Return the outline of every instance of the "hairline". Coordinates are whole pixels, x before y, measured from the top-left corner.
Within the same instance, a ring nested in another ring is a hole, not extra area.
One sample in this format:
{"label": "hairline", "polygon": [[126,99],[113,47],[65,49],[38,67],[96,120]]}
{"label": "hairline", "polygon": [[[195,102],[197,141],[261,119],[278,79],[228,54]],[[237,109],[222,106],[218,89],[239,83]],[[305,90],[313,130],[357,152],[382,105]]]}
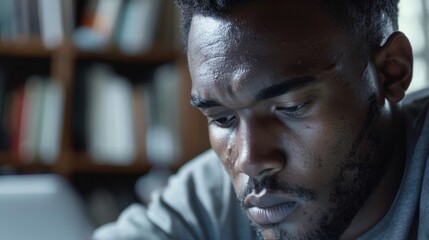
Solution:
{"label": "hairline", "polygon": [[[322,10],[343,33],[350,41],[352,46],[355,46],[356,54],[357,54],[366,58],[370,57],[369,55],[374,48],[383,44],[389,35],[398,29],[397,18],[397,4],[393,5],[396,9],[395,14],[388,13],[386,9],[380,10],[378,14],[373,13],[364,15],[366,16],[362,21],[358,21],[358,14],[356,8],[346,4],[341,6],[348,8],[345,14],[336,9],[335,0],[320,0],[320,6]],[[219,18],[225,18],[232,7],[241,4],[246,4],[259,0],[237,0],[236,2],[232,2],[229,8],[213,10],[210,11],[196,8],[196,10],[188,6],[181,6],[178,0],[176,0],[182,12],[182,18],[181,27],[185,53],[187,53],[188,42],[191,25],[195,16],[201,16]],[[363,26],[366,26],[368,21],[371,22],[369,30],[362,31]],[[377,23],[372,23],[373,19],[377,20]],[[375,32],[377,37],[372,36]],[[348,15],[355,15],[354,17]]]}

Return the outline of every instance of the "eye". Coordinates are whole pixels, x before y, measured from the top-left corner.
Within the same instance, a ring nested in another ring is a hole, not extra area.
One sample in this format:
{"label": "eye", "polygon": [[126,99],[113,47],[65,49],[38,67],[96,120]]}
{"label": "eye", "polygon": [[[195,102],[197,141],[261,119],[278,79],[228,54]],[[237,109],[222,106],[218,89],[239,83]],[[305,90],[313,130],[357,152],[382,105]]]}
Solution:
{"label": "eye", "polygon": [[235,116],[233,115],[228,115],[230,116],[226,116],[211,120],[209,118],[209,125],[214,124],[219,127],[223,128],[227,128],[231,126],[233,123],[235,119]]}
{"label": "eye", "polygon": [[276,110],[281,112],[282,113],[292,117],[296,117],[300,115],[305,111],[308,104],[309,103],[304,103],[304,104],[293,106],[288,107],[278,106],[276,109]]}

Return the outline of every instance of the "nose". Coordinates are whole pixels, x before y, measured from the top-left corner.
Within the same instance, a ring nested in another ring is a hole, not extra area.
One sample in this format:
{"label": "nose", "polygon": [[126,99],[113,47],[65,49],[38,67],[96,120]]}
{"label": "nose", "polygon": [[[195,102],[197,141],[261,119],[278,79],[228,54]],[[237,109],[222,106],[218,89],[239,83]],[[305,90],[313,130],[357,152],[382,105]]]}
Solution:
{"label": "nose", "polygon": [[244,122],[239,126],[236,137],[238,156],[235,165],[237,171],[245,174],[252,178],[259,180],[270,175],[274,175],[283,169],[286,163],[286,156],[285,151],[282,147],[281,128],[275,121],[254,120]]}

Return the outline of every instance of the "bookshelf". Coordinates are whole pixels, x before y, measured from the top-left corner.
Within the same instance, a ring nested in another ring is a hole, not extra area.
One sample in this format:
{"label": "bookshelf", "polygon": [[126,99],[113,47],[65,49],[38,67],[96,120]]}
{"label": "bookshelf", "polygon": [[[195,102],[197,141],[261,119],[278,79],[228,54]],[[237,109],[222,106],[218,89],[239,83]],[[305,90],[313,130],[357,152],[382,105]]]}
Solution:
{"label": "bookshelf", "polygon": [[[178,87],[172,93],[178,95],[178,101],[170,103],[181,112],[179,116],[169,116],[178,123],[178,141],[174,143],[178,145],[180,154],[176,154],[172,163],[168,165],[171,170],[175,170],[189,160],[209,147],[206,120],[194,109],[189,106],[189,100],[191,83],[185,56],[174,41],[164,36],[174,36],[167,31],[178,31],[173,26],[177,25],[171,5],[164,5],[168,2],[163,0],[161,5],[162,13],[157,15],[161,19],[157,22],[156,35],[149,47],[140,52],[126,53],[111,40],[101,49],[92,50],[79,48],[73,36],[83,24],[83,18],[88,15],[88,2],[98,2],[78,0],[68,1],[55,0],[56,4],[51,6],[60,6],[61,13],[51,15],[63,18],[61,41],[58,45],[46,44],[46,37],[41,37],[42,33],[36,34],[32,31],[20,33],[13,37],[0,38],[0,74],[0,80],[6,84],[4,96],[26,84],[31,76],[44,76],[44,82],[55,82],[62,90],[59,137],[55,144],[58,144],[57,156],[48,163],[37,154],[29,160],[13,151],[10,146],[2,146],[0,153],[0,168],[12,169],[18,173],[56,173],[68,178],[80,174],[94,174],[137,175],[146,173],[153,167],[154,163],[149,161],[145,149],[133,155],[131,163],[123,164],[113,164],[93,156],[88,148],[76,149],[75,114],[76,102],[81,96],[77,94],[78,90],[77,83],[82,74],[86,75],[87,66],[102,64],[118,75],[129,81],[133,92],[136,88],[155,81],[154,73],[165,64],[173,64],[177,70]],[[18,3],[10,1],[2,2],[3,6],[7,2],[17,11],[28,13],[29,9],[22,9],[19,3],[36,4],[34,0],[23,0]],[[134,121],[135,126],[134,130],[143,127],[146,131],[149,123],[145,120],[138,123]],[[135,142],[136,146],[147,145],[148,137],[142,142]],[[0,17],[0,30],[4,28],[5,21]],[[9,131],[10,124],[2,124],[3,130]],[[6,100],[2,102],[6,110],[10,101]],[[94,80],[87,77],[82,81],[90,82]],[[122,7],[130,1],[121,1]],[[39,25],[43,22],[40,17]],[[39,2],[52,2],[39,0]],[[66,25],[71,23],[72,27]]]}

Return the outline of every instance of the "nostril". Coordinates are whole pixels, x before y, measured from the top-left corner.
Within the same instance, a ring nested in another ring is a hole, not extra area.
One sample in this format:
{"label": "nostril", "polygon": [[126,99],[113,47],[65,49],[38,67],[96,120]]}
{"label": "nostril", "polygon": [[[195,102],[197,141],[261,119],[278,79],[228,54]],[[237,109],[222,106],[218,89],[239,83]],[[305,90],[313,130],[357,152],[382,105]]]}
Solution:
{"label": "nostril", "polygon": [[265,177],[274,176],[284,168],[285,164],[285,160],[283,157],[275,156],[271,155],[271,157],[248,158],[244,159],[239,159],[237,163],[237,172],[245,174],[254,179],[259,180]]}
{"label": "nostril", "polygon": [[[235,140],[236,144],[235,165],[234,163],[235,172],[242,173],[252,178],[260,179],[264,176],[274,175],[284,167],[285,163],[285,156],[283,146],[279,143],[282,141],[275,141],[280,138],[280,134],[271,131],[273,126],[266,126],[268,125],[261,126],[259,121],[255,123],[255,121],[249,121],[239,127]],[[227,149],[226,154],[229,149]]]}
{"label": "nostril", "polygon": [[264,169],[257,175],[261,178],[263,178],[267,176],[273,175],[279,170],[277,170],[274,168],[266,168],[268,169]]}

